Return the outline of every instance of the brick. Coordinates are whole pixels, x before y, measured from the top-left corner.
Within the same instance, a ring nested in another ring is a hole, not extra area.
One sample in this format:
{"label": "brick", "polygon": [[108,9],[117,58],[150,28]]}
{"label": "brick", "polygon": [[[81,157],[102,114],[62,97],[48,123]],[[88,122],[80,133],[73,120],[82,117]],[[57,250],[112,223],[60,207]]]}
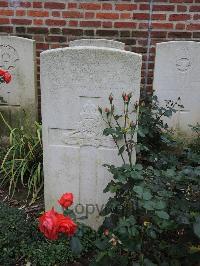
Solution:
{"label": "brick", "polygon": [[200,5],[196,6],[198,5],[194,6],[191,6],[189,10],[191,12],[200,12]]}
{"label": "brick", "polygon": [[20,2],[20,6],[26,8],[30,8],[31,6],[31,2]]}
{"label": "brick", "polygon": [[66,21],[64,20],[58,20],[48,19],[45,21],[46,25],[51,26],[65,26],[66,25]]}
{"label": "brick", "polygon": [[80,3],[79,6],[79,8],[89,10],[100,10],[101,8],[101,4],[95,3]]}
{"label": "brick", "polygon": [[166,14],[152,14],[152,20],[159,20],[157,21],[162,20],[166,20]]}
{"label": "brick", "polygon": [[16,16],[25,16],[26,14],[26,10],[16,10]]}
{"label": "brick", "polygon": [[118,36],[118,31],[116,30],[117,31],[113,30],[97,30],[96,33],[97,35],[102,36]]}
{"label": "brick", "polygon": [[83,18],[83,13],[75,11],[64,11],[63,13],[62,11],[62,16],[65,18]]}
{"label": "brick", "polygon": [[[45,43],[36,43],[36,49],[41,50],[45,50],[49,49],[49,44]],[[39,72],[40,68],[38,65],[38,70]]]}
{"label": "brick", "polygon": [[65,9],[65,3],[50,2],[46,2],[45,4],[44,2],[44,8],[51,9]]}
{"label": "brick", "polygon": [[60,17],[61,15],[60,11],[52,11],[52,16],[55,17]]}
{"label": "brick", "polygon": [[139,6],[139,10],[149,10],[149,4],[140,4]]}
{"label": "brick", "polygon": [[12,10],[7,10],[3,9],[1,10],[0,11],[0,15],[3,16],[13,16],[14,15],[14,11]]}
{"label": "brick", "polygon": [[131,19],[131,13],[120,13],[120,19]]}
{"label": "brick", "polygon": [[186,12],[187,10],[187,6],[181,5],[177,5],[177,11],[180,12]]}
{"label": "brick", "polygon": [[83,34],[83,30],[81,29],[75,29],[77,28],[73,29],[65,28],[67,29],[62,29],[62,33],[66,35],[78,36],[82,36]]}
{"label": "brick", "polygon": [[49,12],[48,11],[34,10],[28,10],[27,12],[28,16],[37,17],[48,17],[49,16]]}
{"label": "brick", "polygon": [[8,2],[4,1],[0,1],[0,7],[8,7]]}
{"label": "brick", "polygon": [[80,21],[80,26],[83,27],[101,27],[101,21]]}
{"label": "brick", "polygon": [[148,20],[149,18],[149,14],[147,13],[134,13],[133,15],[133,19],[140,20]]}
{"label": "brick", "polygon": [[94,30],[84,30],[84,35],[87,36],[94,36]]}
{"label": "brick", "polygon": [[61,28],[50,28],[50,34],[61,34],[62,30],[61,32]]}
{"label": "brick", "polygon": [[192,34],[191,32],[169,32],[168,34],[168,38],[185,38],[183,39],[187,38],[185,39],[190,38],[191,38]]}
{"label": "brick", "polygon": [[11,20],[12,24],[21,25],[31,25],[32,24],[32,20],[28,19],[13,19]]}
{"label": "brick", "polygon": [[166,38],[167,34],[167,32],[159,31],[152,31],[151,34],[151,38]]}
{"label": "brick", "polygon": [[68,9],[78,8],[77,7],[77,3],[68,3]]}
{"label": "brick", "polygon": [[173,24],[171,23],[152,23],[153,30],[154,29],[167,29],[165,30],[169,29],[173,29]]}
{"label": "brick", "polygon": [[153,11],[174,11],[175,9],[175,5],[154,5],[153,7]]}
{"label": "brick", "polygon": [[123,11],[132,11],[137,9],[137,5],[135,4],[116,4],[115,7],[116,10]]}
{"label": "brick", "polygon": [[110,3],[103,3],[102,5],[102,9],[105,10],[112,10],[112,4]]}
{"label": "brick", "polygon": [[175,27],[175,29],[180,30],[184,30],[185,28],[185,24],[181,23],[177,23]]}
{"label": "brick", "polygon": [[48,32],[48,28],[42,27],[29,27],[31,28],[27,28],[27,33],[32,34],[47,34]]}
{"label": "brick", "polygon": [[193,38],[200,38],[200,32],[193,32]]}
{"label": "brick", "polygon": [[26,33],[26,28],[24,27],[16,27],[16,33]]}
{"label": "brick", "polygon": [[117,13],[97,13],[96,16],[97,19],[111,19],[116,20],[114,19],[119,19],[119,14]]}
{"label": "brick", "polygon": [[142,38],[140,37],[144,38],[147,38],[148,36],[148,32],[144,31],[133,31],[132,33],[132,37],[137,37]]}
{"label": "brick", "polygon": [[95,13],[93,12],[85,12],[85,16],[83,16],[87,19],[90,19],[95,17]]}
{"label": "brick", "polygon": [[130,39],[132,38],[128,39],[130,38],[126,39],[128,38],[124,39],[119,40],[122,41],[124,43],[126,44],[124,45],[136,45],[136,40],[134,39]]}
{"label": "brick", "polygon": [[130,31],[120,31],[120,37],[130,37],[131,36]]}
{"label": "brick", "polygon": [[34,19],[33,22],[33,24],[39,26],[39,25],[43,25],[44,23],[45,22],[41,19]]}
{"label": "brick", "polygon": [[42,8],[43,7],[43,3],[41,2],[33,2],[33,8]]}
{"label": "brick", "polygon": [[113,25],[111,21],[103,21],[102,23],[102,27],[105,28],[112,28],[112,24]]}
{"label": "brick", "polygon": [[69,26],[73,27],[77,27],[78,25],[78,21],[71,20],[70,22],[69,20]]}
{"label": "brick", "polygon": [[138,23],[132,22],[115,22],[114,25],[115,28],[136,28],[137,24]]}
{"label": "brick", "polygon": [[169,21],[183,21],[190,20],[191,17],[190,14],[171,14],[169,17]]}
{"label": "brick", "polygon": [[9,24],[10,22],[9,18],[0,18],[0,23],[1,25],[5,24]]}
{"label": "brick", "polygon": [[12,33],[13,31],[13,27],[9,26],[0,26],[0,32],[3,33]]}
{"label": "brick", "polygon": [[62,43],[67,41],[67,38],[64,36],[46,36],[45,39],[47,42],[55,42]]}
{"label": "brick", "polygon": [[200,23],[196,24],[191,24],[187,25],[186,29],[189,30],[193,31],[194,30],[200,30]]}
{"label": "brick", "polygon": [[194,14],[193,17],[194,20],[200,20],[200,14]]}
{"label": "brick", "polygon": [[170,3],[191,3],[194,1],[192,0],[169,0]]}

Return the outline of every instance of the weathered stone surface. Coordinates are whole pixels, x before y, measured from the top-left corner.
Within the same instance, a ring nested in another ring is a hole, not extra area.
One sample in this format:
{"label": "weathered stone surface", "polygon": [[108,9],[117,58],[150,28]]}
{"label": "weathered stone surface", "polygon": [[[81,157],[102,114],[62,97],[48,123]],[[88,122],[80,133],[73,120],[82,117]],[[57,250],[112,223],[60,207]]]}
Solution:
{"label": "weathered stone surface", "polygon": [[[41,54],[41,73],[42,107],[43,133],[44,153],[45,193],[45,203],[46,209],[53,207],[59,208],[57,201],[61,194],[67,192],[72,192],[75,197],[75,204],[83,204],[76,207],[77,213],[84,215],[87,207],[90,212],[95,212],[89,215],[88,223],[94,227],[99,224],[98,209],[100,210],[107,200],[107,196],[103,194],[103,190],[110,179],[111,178],[103,164],[120,164],[122,163],[117,154],[116,147],[111,139],[103,136],[102,132],[105,127],[98,111],[98,106],[108,106],[108,97],[111,92],[116,100],[115,103],[118,109],[122,109],[121,95],[123,91],[128,92],[133,92],[133,101],[139,100],[140,90],[141,62],[141,55],[136,54],[122,50],[116,48],[117,44],[113,43],[114,47],[112,49],[110,43],[103,41],[103,45],[101,48],[102,41],[94,40],[94,44],[91,40],[89,46],[86,45],[82,46],[83,41],[81,39],[80,42],[76,41],[76,47],[74,42],[70,44],[70,48],[65,48],[46,51]],[[122,48],[122,43],[117,45]]]}
{"label": "weathered stone surface", "polygon": [[[5,117],[7,121],[12,127],[26,125],[28,129],[30,129],[37,117],[37,107],[36,84],[35,57],[35,44],[33,40],[18,37],[10,36],[0,36],[0,68],[7,70],[12,74],[12,81],[8,84],[0,84],[0,110]],[[0,120],[0,135],[3,136],[7,134],[5,125]]]}
{"label": "weathered stone surface", "polygon": [[157,44],[156,50],[156,54],[154,78],[154,87],[155,93],[158,97],[161,104],[164,104],[164,100],[172,100],[176,101],[180,96],[179,104],[183,104],[184,108],[179,108],[177,113],[173,115],[172,119],[166,119],[166,121],[170,127],[176,129],[176,131],[185,133],[190,134],[191,132],[187,124],[195,124],[200,121],[200,103],[199,105],[200,97],[200,43],[191,41],[170,41],[172,42],[161,43]]}

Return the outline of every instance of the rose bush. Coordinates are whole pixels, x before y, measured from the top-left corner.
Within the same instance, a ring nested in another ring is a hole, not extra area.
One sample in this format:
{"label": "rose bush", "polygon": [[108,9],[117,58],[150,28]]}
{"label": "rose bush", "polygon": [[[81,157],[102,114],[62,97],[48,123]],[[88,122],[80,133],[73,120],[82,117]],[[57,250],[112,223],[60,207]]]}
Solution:
{"label": "rose bush", "polygon": [[12,78],[10,73],[9,72],[2,69],[0,69],[0,83],[7,83],[7,84],[11,81],[11,77]]}

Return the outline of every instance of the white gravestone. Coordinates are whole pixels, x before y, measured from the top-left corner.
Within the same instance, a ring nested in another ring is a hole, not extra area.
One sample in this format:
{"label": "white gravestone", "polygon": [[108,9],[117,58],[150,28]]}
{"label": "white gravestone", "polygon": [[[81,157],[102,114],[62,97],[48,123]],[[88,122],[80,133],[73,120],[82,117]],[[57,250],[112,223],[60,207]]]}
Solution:
{"label": "white gravestone", "polygon": [[[122,105],[122,92],[133,92],[133,102],[139,100],[140,88],[141,64],[141,55],[125,51],[124,44],[118,42],[105,40],[81,40],[70,42],[70,47],[46,51],[41,54],[41,73],[42,107],[43,133],[44,157],[45,193],[45,205],[47,210],[53,206],[58,209],[59,207],[57,201],[62,194],[66,192],[73,192],[75,200],[75,211],[82,216],[89,212],[96,212],[89,215],[87,223],[96,228],[99,223],[99,217],[98,212],[106,202],[107,196],[102,192],[111,178],[106,168],[101,165],[106,164],[122,164],[117,152],[116,148],[111,138],[102,136],[102,133],[105,126],[98,111],[98,106],[108,106],[108,98],[111,92],[114,97],[116,106]],[[82,204],[77,207],[76,204]]]}
{"label": "white gravestone", "polygon": [[157,44],[156,53],[154,79],[154,90],[162,106],[165,100],[171,100],[176,101],[180,97],[178,103],[184,106],[184,108],[178,108],[178,112],[175,113],[171,119],[166,119],[166,121],[170,127],[174,129],[178,132],[182,132],[188,135],[191,133],[188,123],[193,125],[200,121],[200,48],[200,43],[191,41],[172,41],[168,42]]}
{"label": "white gravestone", "polygon": [[[0,68],[9,71],[12,76],[12,81],[8,84],[0,84],[0,110],[9,124],[13,127],[18,126],[24,126],[26,125],[28,129],[30,129],[37,117],[37,91],[36,84],[35,45],[35,41],[23,38],[11,36],[0,36]],[[6,134],[5,126],[0,120],[0,135]]]}

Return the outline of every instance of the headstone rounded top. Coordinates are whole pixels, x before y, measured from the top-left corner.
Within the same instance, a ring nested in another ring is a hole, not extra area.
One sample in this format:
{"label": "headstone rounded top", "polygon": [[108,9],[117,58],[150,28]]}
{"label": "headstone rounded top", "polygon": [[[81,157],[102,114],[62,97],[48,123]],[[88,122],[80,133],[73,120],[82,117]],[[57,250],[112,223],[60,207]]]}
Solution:
{"label": "headstone rounded top", "polygon": [[124,50],[125,45],[124,43],[112,40],[100,39],[79,39],[81,40],[76,40],[72,41],[69,43],[69,47],[85,46],[100,47],[112,48],[117,49]]}

